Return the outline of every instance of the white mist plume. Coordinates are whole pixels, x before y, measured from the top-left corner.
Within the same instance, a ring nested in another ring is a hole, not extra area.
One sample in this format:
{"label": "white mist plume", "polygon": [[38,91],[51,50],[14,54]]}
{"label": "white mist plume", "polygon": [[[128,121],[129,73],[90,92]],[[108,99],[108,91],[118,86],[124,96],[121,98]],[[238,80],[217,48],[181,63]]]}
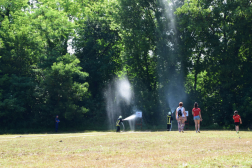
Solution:
{"label": "white mist plume", "polygon": [[109,84],[107,87],[106,91],[104,93],[105,98],[106,102],[106,107],[107,115],[108,119],[109,129],[113,129],[115,125],[116,120],[119,116],[120,114],[121,116],[121,110],[117,103],[116,104],[115,95],[115,90],[113,85]]}
{"label": "white mist plume", "polygon": [[122,114],[122,104],[123,102],[127,104],[128,106],[131,104],[131,100],[133,93],[131,90],[131,86],[127,78],[126,77],[123,79],[117,79],[107,85],[107,87],[104,93],[104,95],[106,102],[106,108],[109,126],[109,129],[114,129],[116,121],[120,114],[121,116]]}
{"label": "white mist plume", "polygon": [[[164,67],[168,67],[159,70],[160,79],[160,83],[162,87],[162,91],[165,92],[166,101],[168,104],[172,113],[173,113],[178,106],[179,102],[182,102],[186,100],[186,95],[185,91],[184,84],[183,72],[181,66],[181,61],[182,61],[178,54],[180,52],[179,49],[177,35],[178,37],[177,30],[175,22],[176,24],[176,18],[174,13],[176,9],[176,5],[177,1],[175,0],[159,0],[163,6],[164,7],[163,16],[163,17],[167,18],[167,24],[168,28],[166,34],[169,38],[167,40],[168,46],[166,49],[167,51],[163,56],[160,63],[159,64],[163,66]],[[165,60],[167,61],[162,61]],[[163,63],[166,62],[168,63]]]}
{"label": "white mist plume", "polygon": [[168,87],[168,92],[167,97],[168,103],[172,113],[176,111],[174,110],[178,107],[179,103],[180,102],[181,102],[185,101],[186,97],[186,95],[183,84],[182,82],[178,82],[177,85],[173,84],[170,84]]}
{"label": "white mist plume", "polygon": [[116,82],[117,88],[117,90],[120,96],[127,104],[128,105],[130,104],[131,100],[132,93],[131,88],[131,86],[127,78],[122,79],[124,80],[120,80]]}

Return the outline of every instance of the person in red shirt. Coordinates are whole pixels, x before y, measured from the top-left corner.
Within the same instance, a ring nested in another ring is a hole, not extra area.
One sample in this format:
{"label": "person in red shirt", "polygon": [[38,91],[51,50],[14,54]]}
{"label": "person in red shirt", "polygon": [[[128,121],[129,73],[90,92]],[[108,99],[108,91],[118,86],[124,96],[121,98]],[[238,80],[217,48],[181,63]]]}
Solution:
{"label": "person in red shirt", "polygon": [[201,112],[200,108],[198,108],[198,104],[196,101],[194,104],[194,108],[192,110],[192,114],[194,117],[195,126],[196,134],[197,132],[200,133],[200,121],[202,121]]}
{"label": "person in red shirt", "polygon": [[233,117],[235,125],[236,132],[238,135],[239,131],[239,124],[243,124],[242,123],[241,117],[238,115],[238,111],[236,110],[235,109]]}

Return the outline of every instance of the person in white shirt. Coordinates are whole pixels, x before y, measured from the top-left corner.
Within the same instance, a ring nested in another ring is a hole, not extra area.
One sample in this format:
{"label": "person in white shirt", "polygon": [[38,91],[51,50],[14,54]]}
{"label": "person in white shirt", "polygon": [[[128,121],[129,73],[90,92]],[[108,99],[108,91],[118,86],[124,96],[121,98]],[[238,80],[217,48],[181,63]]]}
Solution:
{"label": "person in white shirt", "polygon": [[178,123],[178,128],[179,132],[185,133],[184,132],[185,121],[187,120],[185,109],[183,106],[183,102],[181,102],[180,101],[179,106],[176,110],[176,119]]}

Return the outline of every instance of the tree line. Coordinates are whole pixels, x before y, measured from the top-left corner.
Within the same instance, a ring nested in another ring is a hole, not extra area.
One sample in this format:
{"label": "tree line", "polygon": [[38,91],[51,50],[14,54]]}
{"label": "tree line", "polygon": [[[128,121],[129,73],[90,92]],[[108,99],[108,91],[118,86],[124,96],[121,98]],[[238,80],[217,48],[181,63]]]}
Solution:
{"label": "tree line", "polygon": [[229,129],[233,127],[233,111],[238,110],[242,118],[244,128],[251,128],[252,104],[251,72],[250,68],[252,61],[252,12],[252,5],[250,0],[215,1],[209,0],[180,0],[176,1],[156,0],[111,0],[107,1],[99,0],[94,1],[86,0],[1,0],[0,6],[0,132],[7,132],[11,130],[28,130],[41,131],[51,129],[54,125],[54,117],[59,114],[61,121],[60,126],[66,130],[79,129],[106,129],[106,106],[104,98],[104,89],[116,78],[128,77],[134,92],[134,104],[142,111],[147,125],[152,126],[157,126],[165,124],[167,112],[171,110],[167,97],[178,84],[185,95],[184,104],[190,112],[195,100],[199,103],[204,121],[202,125],[207,128],[222,128]]}

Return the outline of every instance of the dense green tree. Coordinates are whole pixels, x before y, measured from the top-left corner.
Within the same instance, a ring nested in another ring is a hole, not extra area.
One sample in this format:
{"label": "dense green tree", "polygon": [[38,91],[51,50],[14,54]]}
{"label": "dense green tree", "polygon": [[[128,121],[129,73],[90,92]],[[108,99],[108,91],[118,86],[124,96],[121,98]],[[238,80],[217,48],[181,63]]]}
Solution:
{"label": "dense green tree", "polygon": [[251,81],[250,77],[251,73],[250,68],[252,61],[251,49],[252,45],[252,5],[250,1],[244,0],[237,1],[183,0],[111,0],[107,1],[99,0],[94,1],[84,0],[38,0],[14,0],[10,1],[0,0],[0,131],[14,129],[45,129],[53,127],[55,115],[60,115],[61,125],[67,128],[78,128],[82,127],[97,128],[103,126],[106,120],[104,93],[107,87],[114,85],[114,79],[127,77],[132,85],[134,103],[130,106],[121,103],[123,114],[129,114],[134,107],[143,111],[145,123],[149,125],[162,125],[165,121],[165,115],[168,110],[174,110],[178,102],[184,100],[186,109],[190,109],[195,101],[199,102],[203,115],[203,126],[211,126],[215,125],[225,128],[231,128],[233,111],[238,109],[243,120],[243,127],[251,127],[252,90],[250,86]]}
{"label": "dense green tree", "polygon": [[119,35],[119,30],[115,28],[113,21],[113,17],[114,13],[112,11],[113,7],[117,4],[112,1],[108,2],[92,2],[92,6],[89,10],[93,12],[87,12],[88,10],[82,11],[83,13],[79,14],[76,20],[78,27],[76,30],[77,36],[73,40],[73,44],[75,51],[76,55],[79,59],[81,61],[80,65],[84,71],[89,73],[87,80],[89,84],[90,98],[84,103],[89,107],[90,111],[87,115],[89,121],[94,120],[98,122],[104,123],[106,116],[106,112],[104,96],[104,92],[107,85],[116,77],[116,73],[122,70],[122,62],[120,56],[122,41]]}
{"label": "dense green tree", "polygon": [[57,115],[61,115],[63,118],[63,125],[74,126],[78,125],[80,123],[84,113],[88,111],[85,107],[84,109],[82,102],[84,97],[87,96],[87,89],[88,85],[85,79],[88,75],[87,73],[81,71],[81,67],[77,64],[81,62],[73,55],[67,54],[68,41],[70,36],[73,36],[74,28],[74,23],[69,22],[69,16],[62,10],[55,8],[48,8],[48,6],[55,7],[56,2],[52,4],[42,5],[32,16],[33,24],[36,28],[35,30],[39,30],[39,36],[44,44],[41,54],[40,61],[37,67],[37,79],[39,83],[37,90],[39,95],[40,101],[35,108],[42,114],[39,117],[43,118],[44,123],[52,124],[51,118]]}
{"label": "dense green tree", "polygon": [[119,0],[120,8],[117,19],[119,20],[121,29],[124,47],[123,58],[126,63],[126,71],[130,81],[133,83],[133,88],[135,95],[135,102],[137,107],[144,112],[147,122],[158,124],[154,122],[157,121],[158,114],[157,112],[158,108],[157,85],[157,78],[156,69],[157,63],[156,58],[157,58],[154,52],[156,44],[156,31],[155,10],[156,5],[155,1],[127,0]]}
{"label": "dense green tree", "polygon": [[53,125],[55,114],[61,115],[66,124],[70,125],[70,123],[75,124],[81,121],[83,114],[88,111],[81,103],[87,92],[88,85],[85,80],[88,74],[80,71],[79,60],[73,55],[67,54],[68,40],[74,31],[74,24],[70,22],[67,14],[59,9],[51,8],[58,2],[46,2],[40,3],[33,1],[33,4],[29,4],[25,1],[16,1],[14,4],[5,0],[1,7],[3,17],[0,29],[0,37],[3,42],[2,48],[0,52],[2,57],[0,61],[1,68],[0,77],[0,84],[3,91],[1,95],[0,110],[2,123],[5,127],[20,128],[28,128],[32,125],[36,128]]}
{"label": "dense green tree", "polygon": [[[252,15],[247,13],[251,8],[251,3],[247,1],[186,1],[183,7],[177,9],[177,14],[181,17],[180,24],[182,28],[182,31],[187,31],[189,35],[183,37],[184,42],[190,41],[194,42],[190,46],[196,58],[193,62],[193,72],[195,75],[195,79],[194,86],[196,91],[197,87],[197,75],[206,70],[202,90],[200,90],[202,99],[205,103],[204,109],[208,117],[213,119],[213,122],[226,127],[232,123],[232,112],[236,109],[241,109],[247,113],[241,113],[242,117],[252,116],[248,109],[243,107],[243,99],[249,95],[244,94],[244,89],[249,93],[249,89],[245,86],[244,88],[244,82],[248,81],[243,74],[246,70],[245,64],[251,56],[248,54],[241,54],[244,46],[248,39],[247,37],[249,33],[248,30],[251,30],[250,21]],[[249,122],[245,119],[244,125],[248,126]]]}
{"label": "dense green tree", "polygon": [[34,100],[33,95],[34,85],[31,72],[31,66],[35,64],[38,59],[37,55],[31,50],[34,45],[31,35],[29,34],[30,30],[28,17],[25,16],[25,11],[27,11],[28,7],[27,3],[24,1],[15,1],[15,3],[8,1],[1,1],[1,14],[0,37],[2,40],[2,47],[0,51],[0,54],[2,57],[0,61],[1,70],[0,74],[1,82],[1,89],[3,89],[0,106],[2,125],[10,125],[18,127],[27,125],[23,121],[22,123],[17,121],[22,120],[29,117]]}
{"label": "dense green tree", "polygon": [[[187,62],[189,55],[179,49],[180,43],[180,33],[177,29],[176,17],[173,13],[177,7],[182,5],[184,1],[146,1],[136,0],[128,1],[120,0],[120,10],[118,19],[121,23],[121,28],[123,40],[125,45],[124,52],[124,58],[127,63],[127,73],[134,86],[136,105],[144,111],[148,123],[156,124],[160,124],[161,118],[165,119],[165,115],[170,110],[171,106],[176,106],[178,102],[168,100],[173,99],[178,101],[181,92],[184,96],[183,81],[187,73]],[[178,95],[178,98],[173,97]]]}

